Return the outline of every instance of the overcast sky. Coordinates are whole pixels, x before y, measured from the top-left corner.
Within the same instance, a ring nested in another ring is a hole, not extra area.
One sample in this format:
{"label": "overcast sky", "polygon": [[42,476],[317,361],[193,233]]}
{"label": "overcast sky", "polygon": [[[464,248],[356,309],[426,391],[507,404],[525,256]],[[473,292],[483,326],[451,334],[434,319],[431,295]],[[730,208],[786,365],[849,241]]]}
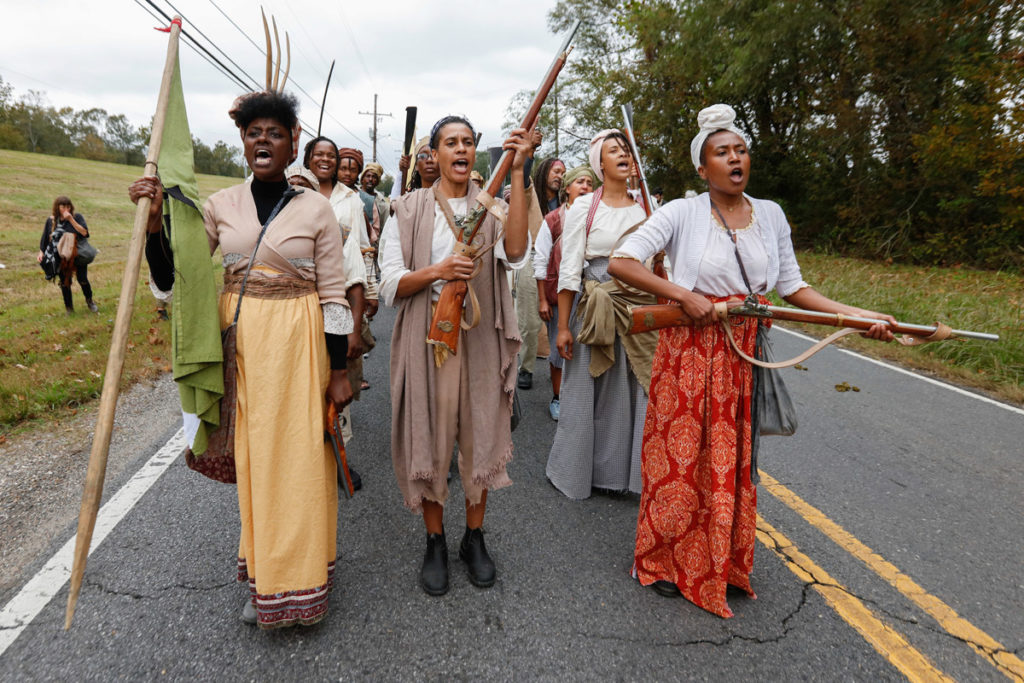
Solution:
{"label": "overcast sky", "polygon": [[[395,171],[404,129],[405,106],[418,106],[418,136],[424,136],[433,122],[447,113],[465,114],[484,135],[481,146],[497,145],[507,104],[516,91],[537,86],[562,40],[547,29],[547,16],[555,0],[484,1],[392,0],[359,3],[340,0],[264,0],[266,14],[276,16],[283,47],[285,29],[291,37],[292,65],[288,88],[300,98],[300,117],[315,128],[330,62],[336,60],[322,131],[341,145],[361,148],[369,160],[372,117],[358,114],[373,109],[373,95],[378,92],[378,111],[395,115],[379,123],[378,158],[388,171]],[[29,89],[45,91],[49,104],[82,109],[100,106],[111,114],[124,113],[135,125],[148,123],[153,113],[167,42],[166,35],[151,30],[158,23],[133,0],[4,0],[0,34],[0,74],[21,97]],[[244,0],[169,0],[186,18],[184,29],[205,44],[200,31],[227,53],[240,67],[262,84],[266,59],[217,8],[221,9],[261,48],[264,42],[258,3]],[[182,78],[192,133],[211,145],[219,139],[239,146],[238,135],[225,111],[241,89],[183,44],[181,55]],[[152,0],[167,13],[174,14],[167,0]]]}

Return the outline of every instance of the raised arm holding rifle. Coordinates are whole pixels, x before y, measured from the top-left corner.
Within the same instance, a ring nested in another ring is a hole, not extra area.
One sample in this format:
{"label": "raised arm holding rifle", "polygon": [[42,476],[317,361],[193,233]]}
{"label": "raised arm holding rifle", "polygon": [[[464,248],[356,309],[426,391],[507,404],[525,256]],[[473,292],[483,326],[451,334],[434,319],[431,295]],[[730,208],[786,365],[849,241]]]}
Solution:
{"label": "raised arm holding rifle", "polygon": [[[757,496],[752,479],[752,366],[733,351],[723,327],[716,323],[715,303],[754,297],[765,303],[764,295],[773,288],[789,302],[802,307],[884,320],[867,330],[867,337],[892,340],[891,317],[832,301],[809,287],[802,279],[784,213],[774,202],[752,198],[744,193],[750,175],[750,158],[745,137],[734,125],[735,112],[724,104],[704,109],[698,117],[700,129],[691,146],[691,159],[700,176],[708,182],[708,192],[692,199],[674,200],[657,211],[614,252],[609,269],[614,278],[678,303],[693,325],[662,329],[653,366],[643,441],[643,480],[634,559],[634,576],[664,595],[682,595],[695,604],[724,618],[733,615],[726,601],[726,587],[731,584],[753,595],[751,581]],[[759,320],[735,316],[727,323],[738,348],[753,357]],[[641,264],[659,250],[667,250],[673,268],[670,281],[648,272]],[[716,558],[708,562],[695,563],[683,560],[692,557]]]}

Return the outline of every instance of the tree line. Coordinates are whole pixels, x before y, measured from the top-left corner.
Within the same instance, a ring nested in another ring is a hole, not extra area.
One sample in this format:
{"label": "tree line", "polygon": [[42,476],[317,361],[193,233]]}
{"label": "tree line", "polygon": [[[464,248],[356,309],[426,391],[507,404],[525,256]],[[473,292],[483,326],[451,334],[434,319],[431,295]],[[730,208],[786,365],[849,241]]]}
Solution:
{"label": "tree line", "polygon": [[[122,114],[110,114],[102,108],[76,110],[70,107],[57,108],[50,105],[42,91],[31,90],[17,98],[12,86],[0,76],[0,148],[140,166],[144,163],[146,150],[151,130],[149,126],[135,126]],[[242,151],[219,140],[212,148],[193,136],[194,168],[199,173],[237,177],[244,177],[244,167],[239,161]]]}
{"label": "tree line", "polygon": [[[690,162],[689,143],[696,130],[696,112],[712,103],[725,102],[737,109],[739,126],[750,135],[753,166],[749,193],[780,202],[789,217],[797,244],[857,256],[910,262],[1021,269],[1024,256],[1024,2],[994,0],[672,0],[560,0],[548,16],[551,30],[562,34],[578,17],[584,20],[575,49],[558,83],[558,117],[562,155],[583,158],[588,131],[621,126],[619,104],[633,103],[637,138],[651,185],[663,185],[669,198],[703,187]],[[542,113],[547,150],[556,118],[551,97]]]}

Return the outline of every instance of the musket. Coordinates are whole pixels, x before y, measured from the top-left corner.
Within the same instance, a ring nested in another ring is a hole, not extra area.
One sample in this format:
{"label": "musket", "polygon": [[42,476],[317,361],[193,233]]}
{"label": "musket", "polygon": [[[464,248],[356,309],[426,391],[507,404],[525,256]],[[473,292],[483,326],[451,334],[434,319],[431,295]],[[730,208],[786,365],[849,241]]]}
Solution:
{"label": "musket", "polygon": [[[426,342],[454,355],[456,355],[465,299],[468,291],[467,280],[454,280],[445,283],[436,306]],[[514,150],[505,150],[502,155],[485,189],[476,195],[476,205],[457,225],[462,234],[456,249],[465,252],[476,236],[487,212],[491,212],[503,224],[507,216],[494,199],[511,167],[514,157]],[[554,84],[572,49],[572,42],[581,23],[577,20],[557,53],[519,127],[528,130],[534,126],[539,116],[541,107]],[[439,365],[443,360],[444,356],[435,351],[435,360]]]}
{"label": "musket", "polygon": [[[905,335],[914,339],[936,341],[947,338],[957,337],[995,341],[999,341],[999,336],[995,334],[955,329],[942,325],[922,325],[899,322],[892,324],[885,320],[761,304],[754,301],[747,300],[728,303],[728,315],[734,315],[815,324],[820,324],[843,328],[866,330],[877,324],[886,325],[893,333]],[[633,324],[627,334],[633,334],[692,324],[692,320],[686,314],[678,303],[633,306],[630,310]]]}
{"label": "musket", "polygon": [[[624,131],[628,141],[635,171],[639,180],[643,206],[646,216],[650,217],[653,211],[648,184],[643,169],[635,137],[633,125],[633,112],[631,104],[625,104],[620,107],[624,118]],[[662,279],[667,279],[667,273],[664,266],[664,250],[655,255],[652,271]],[[664,304],[669,302],[665,299],[659,298],[659,303]]]}
{"label": "musket", "polygon": [[354,488],[347,462],[347,454],[343,440],[339,414],[333,402],[328,402],[326,419],[328,424],[327,431],[335,455],[338,472],[338,481],[347,498],[351,498],[354,494]]}
{"label": "musket", "polygon": [[407,190],[412,178],[412,174],[415,167],[416,160],[414,157],[415,150],[413,148],[417,110],[417,106],[406,106],[406,116],[405,131],[403,141],[403,153],[409,155],[410,159],[410,165],[404,177],[396,180],[401,183],[400,193],[404,194]]}
{"label": "musket", "polygon": [[629,144],[635,171],[639,179],[641,194],[645,211],[648,217],[652,214],[652,207],[649,189],[640,158],[636,142],[633,125],[633,112],[631,104],[625,104],[620,107],[625,121],[624,131]]}

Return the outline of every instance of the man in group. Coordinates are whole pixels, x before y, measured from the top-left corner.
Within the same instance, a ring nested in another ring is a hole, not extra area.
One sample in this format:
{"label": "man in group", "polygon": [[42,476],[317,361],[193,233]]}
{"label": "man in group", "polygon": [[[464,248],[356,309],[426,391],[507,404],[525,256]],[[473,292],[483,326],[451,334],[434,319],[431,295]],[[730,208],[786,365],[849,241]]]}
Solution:
{"label": "man in group", "polygon": [[[376,221],[378,228],[376,235],[371,231],[370,238],[371,246],[376,247],[379,237],[379,229],[390,215],[390,201],[381,193],[376,190],[383,176],[383,168],[379,163],[371,162],[366,165],[360,177],[360,195],[365,205],[368,199],[372,200],[373,206],[376,210]],[[374,217],[371,210],[370,221],[372,226]]]}
{"label": "man in group", "polygon": [[[549,353],[547,335],[539,335],[542,325],[538,310],[538,298],[536,282],[530,273],[520,277],[517,272],[516,295],[516,306],[520,334],[523,340],[519,358],[518,388],[525,390],[532,388],[532,375],[536,358],[539,354],[546,357]],[[559,207],[559,193],[566,168],[561,160],[552,157],[539,164],[533,176],[533,187],[537,196],[541,220],[532,220],[535,216],[531,215],[528,226],[531,234],[531,244],[535,244],[543,216]]]}

